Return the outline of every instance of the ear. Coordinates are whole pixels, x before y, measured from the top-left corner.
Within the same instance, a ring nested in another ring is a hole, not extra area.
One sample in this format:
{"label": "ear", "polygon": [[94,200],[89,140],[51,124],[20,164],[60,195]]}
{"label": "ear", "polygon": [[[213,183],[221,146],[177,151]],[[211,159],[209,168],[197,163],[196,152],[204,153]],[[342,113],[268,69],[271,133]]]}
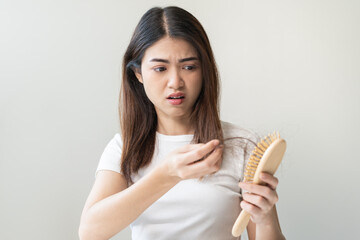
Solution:
{"label": "ear", "polygon": [[136,76],[139,82],[143,84],[143,81],[141,73],[137,70],[135,72],[135,76]]}

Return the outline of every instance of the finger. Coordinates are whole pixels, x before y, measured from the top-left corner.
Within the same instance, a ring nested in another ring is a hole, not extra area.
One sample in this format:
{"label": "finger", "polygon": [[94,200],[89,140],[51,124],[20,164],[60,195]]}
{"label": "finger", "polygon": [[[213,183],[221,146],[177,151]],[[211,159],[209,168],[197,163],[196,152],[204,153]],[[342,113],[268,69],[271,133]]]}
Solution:
{"label": "finger", "polygon": [[214,144],[214,146],[217,146],[219,144],[219,140],[215,139],[213,140],[212,140],[207,143],[188,144],[178,148],[177,150],[179,153],[183,153],[190,152],[190,151],[198,149],[206,145],[207,144]]}
{"label": "finger", "polygon": [[[220,145],[216,147],[214,152],[208,156],[205,160],[205,161],[209,161],[214,165],[220,169],[222,161],[222,155],[224,151],[224,145]],[[219,150],[218,154],[215,154],[217,150],[218,152]]]}
{"label": "finger", "polygon": [[215,164],[220,170],[220,168],[222,164],[223,157],[222,156],[224,148],[224,147],[222,144],[220,147],[218,146],[215,150],[218,148],[222,148],[221,149],[221,154],[220,158],[215,160]]}
{"label": "finger", "polygon": [[248,202],[256,206],[262,210],[266,212],[271,211],[269,210],[273,207],[273,203],[270,202],[265,198],[259,195],[254,194],[250,193],[244,193],[243,195],[243,199]]}
{"label": "finger", "polygon": [[196,162],[192,164],[188,165],[189,171],[191,171],[195,174],[198,173],[202,176],[213,173],[217,172],[220,168],[221,165],[218,164],[218,162],[222,160],[222,149],[220,148],[218,148],[210,154],[206,159]]}
{"label": "finger", "polygon": [[272,175],[268,173],[262,172],[260,175],[260,179],[268,185],[271,189],[275,190],[277,186],[279,181],[278,180],[277,178]]}
{"label": "finger", "polygon": [[185,164],[188,164],[201,159],[207,154],[214,150],[216,146],[218,146],[220,142],[219,141],[219,140],[214,139],[216,140],[212,140],[205,144],[194,149],[186,154],[185,159],[186,159]]}
{"label": "finger", "polygon": [[240,188],[249,192],[255,194],[259,195],[274,203],[278,201],[278,196],[276,191],[272,189],[268,186],[259,185],[255,184],[249,183],[240,182],[239,184]]}
{"label": "finger", "polygon": [[216,172],[220,169],[221,164],[218,164],[219,160],[221,163],[222,157],[222,153],[223,149],[220,147],[215,149],[215,151],[210,154],[207,158],[201,161],[191,164],[187,166],[187,171],[188,171],[192,174],[199,176],[199,177],[202,176]]}
{"label": "finger", "polygon": [[188,144],[178,148],[177,151],[179,153],[186,153],[199,148],[205,145],[204,143],[200,143],[198,144]]}
{"label": "finger", "polygon": [[261,213],[261,209],[258,207],[250,203],[245,200],[241,201],[240,205],[242,209],[249,213],[249,214],[253,216],[256,215],[260,215]]}
{"label": "finger", "polygon": [[[222,164],[223,156],[222,158],[223,150],[223,145],[219,145],[221,146],[217,146],[215,149],[206,159],[202,160],[203,161],[209,161],[209,165],[213,165],[214,166],[213,171],[209,172],[211,173],[207,172],[206,174],[214,174],[218,171],[220,170]],[[220,151],[219,154],[216,154],[216,151]]]}

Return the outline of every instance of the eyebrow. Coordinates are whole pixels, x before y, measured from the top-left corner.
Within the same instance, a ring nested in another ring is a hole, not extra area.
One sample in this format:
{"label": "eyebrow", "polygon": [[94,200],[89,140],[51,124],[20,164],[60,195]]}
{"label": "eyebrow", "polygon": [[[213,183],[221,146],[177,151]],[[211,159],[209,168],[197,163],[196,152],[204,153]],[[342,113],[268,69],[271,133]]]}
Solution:
{"label": "eyebrow", "polygon": [[[169,60],[157,58],[154,58],[149,61],[150,62],[159,62],[170,63]],[[196,57],[190,57],[188,58],[180,59],[179,62],[180,63],[188,61],[196,60],[200,60]]]}

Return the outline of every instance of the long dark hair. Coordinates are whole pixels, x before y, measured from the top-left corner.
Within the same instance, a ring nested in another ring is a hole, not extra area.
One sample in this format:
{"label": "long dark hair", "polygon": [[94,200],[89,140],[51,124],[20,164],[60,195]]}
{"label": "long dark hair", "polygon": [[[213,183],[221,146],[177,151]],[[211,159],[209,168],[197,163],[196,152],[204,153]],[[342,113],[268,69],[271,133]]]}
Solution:
{"label": "long dark hair", "polygon": [[150,163],[154,152],[157,123],[157,115],[154,106],[145,93],[143,85],[139,82],[135,75],[136,70],[141,72],[141,62],[146,50],[153,44],[165,36],[182,39],[188,42],[196,49],[201,65],[203,81],[202,88],[197,100],[194,104],[190,118],[190,122],[194,124],[194,135],[192,143],[204,143],[213,139],[219,139],[222,144],[223,140],[223,134],[219,117],[220,83],[218,72],[208,37],[199,21],[191,14],[185,10],[174,6],[162,8],[156,7],[150,9],[143,15],[134,32],[128,47],[124,55],[123,59],[122,82],[119,103],[119,111],[122,139],[123,142],[121,164],[121,170],[127,181],[128,185],[133,183],[131,175],[143,167]]}

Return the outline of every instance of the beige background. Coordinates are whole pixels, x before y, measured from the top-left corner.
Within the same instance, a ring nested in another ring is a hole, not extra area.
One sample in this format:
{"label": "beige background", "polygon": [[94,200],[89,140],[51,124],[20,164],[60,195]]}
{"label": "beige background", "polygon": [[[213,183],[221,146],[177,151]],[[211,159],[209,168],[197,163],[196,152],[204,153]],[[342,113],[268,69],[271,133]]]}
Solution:
{"label": "beige background", "polygon": [[[277,129],[288,142],[288,150],[277,175],[280,179],[278,211],[283,231],[288,239],[354,239],[359,237],[358,229],[360,212],[358,205],[360,201],[358,172],[360,157],[358,146],[360,114],[360,27],[360,1],[309,0],[203,1],[186,0],[180,1],[82,1],[78,0],[48,1],[44,0],[20,1],[0,0],[0,239],[58,240],[76,239],[81,210],[94,180],[94,173],[103,148],[118,130],[117,104],[120,81],[121,59],[136,24],[146,10],[154,6],[179,5],[193,13],[205,27],[211,41],[222,79],[222,96],[221,115],[223,120],[232,122],[255,131],[262,135]],[[126,229],[113,239],[130,239],[130,230]]]}

